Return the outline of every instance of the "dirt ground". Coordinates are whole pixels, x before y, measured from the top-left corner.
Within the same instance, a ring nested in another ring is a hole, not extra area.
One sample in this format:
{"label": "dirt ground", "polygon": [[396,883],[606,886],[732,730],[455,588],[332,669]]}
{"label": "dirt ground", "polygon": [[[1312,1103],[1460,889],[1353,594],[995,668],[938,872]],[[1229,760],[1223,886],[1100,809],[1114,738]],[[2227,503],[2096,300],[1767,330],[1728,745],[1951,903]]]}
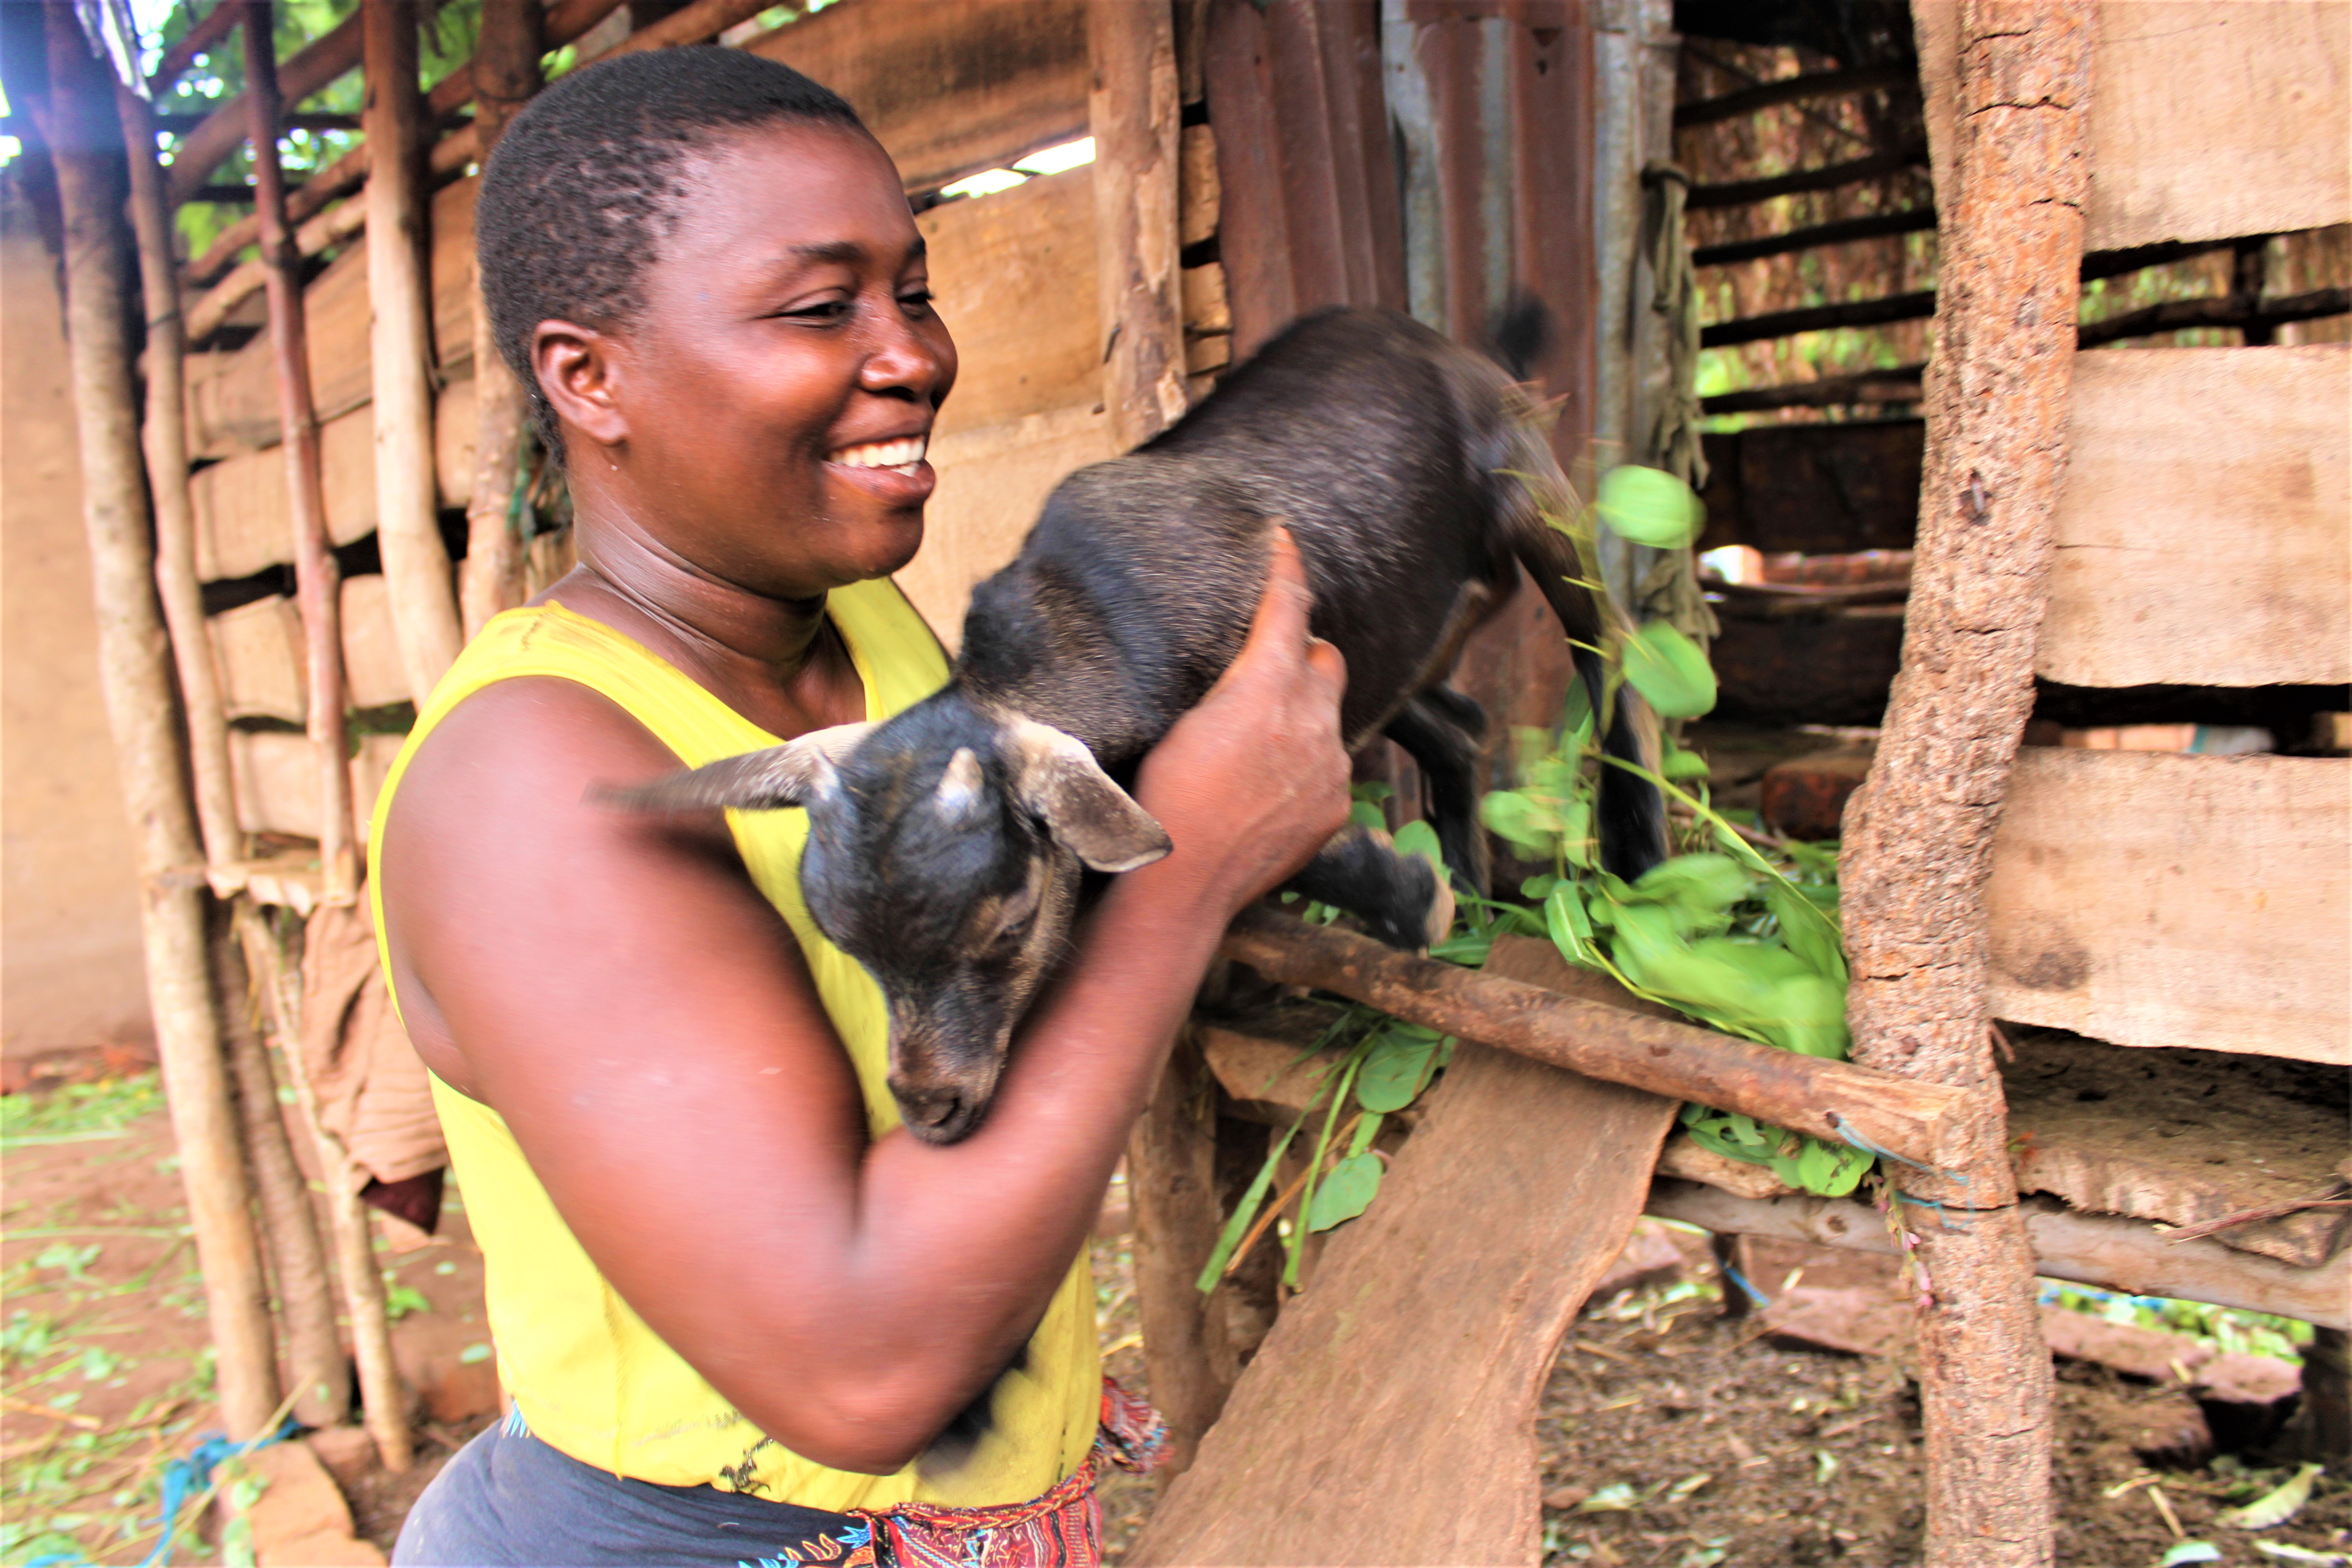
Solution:
{"label": "dirt ground", "polygon": [[[1588,1309],[1554,1369],[1539,1415],[1548,1563],[1751,1568],[1832,1563],[1872,1568],[1917,1563],[1921,1517],[1919,1406],[1900,1359],[1851,1356],[1781,1343],[1755,1319],[1725,1316],[1705,1244],[1687,1239],[1681,1279],[1661,1279]],[[123,1123],[45,1142],[10,1139],[0,1215],[0,1563],[68,1550],[100,1564],[139,1563],[152,1549],[163,1468],[216,1424],[203,1305],[168,1131],[156,1100],[125,1094]],[[2094,1568],[2151,1568],[2175,1539],[2158,1496],[2189,1538],[2212,1541],[2228,1564],[2266,1563],[2248,1535],[2215,1526],[2214,1512],[2284,1480],[2290,1468],[2229,1453],[2197,1469],[2151,1472],[2134,1455],[2131,1435],[2184,1398],[2095,1366],[2062,1363],[2059,1415],[2060,1562]],[[418,1465],[394,1478],[364,1460],[330,1464],[352,1503],[358,1534],[388,1549],[409,1504],[449,1455],[488,1420],[496,1396],[480,1316],[480,1265],[454,1196],[438,1239],[385,1257],[403,1371],[419,1391]],[[1108,1368],[1131,1386],[1145,1386],[1127,1237],[1097,1240],[1097,1292]],[[2295,1520],[2260,1537],[2320,1552],[2352,1552],[2352,1488],[2331,1474]],[[1109,1557],[1116,1563],[1141,1529],[1159,1493],[1150,1480],[1113,1475],[1101,1489]],[[188,1540],[174,1562],[218,1562],[215,1549]]]}

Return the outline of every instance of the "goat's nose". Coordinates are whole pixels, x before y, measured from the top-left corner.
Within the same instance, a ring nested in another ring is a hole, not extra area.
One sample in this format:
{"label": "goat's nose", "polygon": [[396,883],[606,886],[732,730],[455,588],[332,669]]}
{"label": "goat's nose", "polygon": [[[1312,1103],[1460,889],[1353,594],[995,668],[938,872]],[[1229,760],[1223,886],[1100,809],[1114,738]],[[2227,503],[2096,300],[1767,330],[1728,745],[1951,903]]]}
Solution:
{"label": "goat's nose", "polygon": [[939,1087],[908,1084],[892,1084],[893,1095],[910,1131],[927,1142],[950,1140],[960,1132],[970,1120],[964,1093],[952,1087]]}

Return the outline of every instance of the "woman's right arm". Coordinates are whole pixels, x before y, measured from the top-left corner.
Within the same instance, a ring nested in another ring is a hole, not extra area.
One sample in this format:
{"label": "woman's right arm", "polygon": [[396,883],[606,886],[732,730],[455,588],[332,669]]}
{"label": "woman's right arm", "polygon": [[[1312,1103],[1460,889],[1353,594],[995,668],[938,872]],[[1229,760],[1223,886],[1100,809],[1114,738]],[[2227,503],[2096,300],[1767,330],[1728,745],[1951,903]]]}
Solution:
{"label": "woman's right arm", "polygon": [[499,1110],[593,1261],[642,1317],[755,1424],[799,1454],[835,1468],[884,1474],[904,1466],[1001,1370],[1032,1331],[1084,1240],[1109,1174],[1224,926],[1236,910],[1294,871],[1346,818],[1348,769],[1337,720],[1344,674],[1335,649],[1307,641],[1305,575],[1284,547],[1243,656],[1145,763],[1136,792],[1177,846],[1167,859],[1117,879],[1079,934],[1073,963],[1030,1014],[986,1123],[961,1144],[929,1147],[899,1131],[869,1143],[857,1084],[787,928],[745,875],[721,822],[671,826],[583,804],[591,784],[658,777],[677,760],[605,699],[564,681],[515,680],[486,689],[452,712],[412,762],[387,824],[382,865],[388,938],[411,1037],[446,1081]]}

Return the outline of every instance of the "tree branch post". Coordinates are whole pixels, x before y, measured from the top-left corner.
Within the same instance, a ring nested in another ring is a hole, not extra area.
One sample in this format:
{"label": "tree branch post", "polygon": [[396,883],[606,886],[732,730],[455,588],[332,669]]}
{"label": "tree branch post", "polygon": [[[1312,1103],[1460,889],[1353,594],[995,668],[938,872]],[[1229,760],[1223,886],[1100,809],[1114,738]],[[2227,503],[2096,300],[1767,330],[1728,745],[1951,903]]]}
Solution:
{"label": "tree branch post", "polygon": [[[153,116],[146,100],[117,83],[147,322],[145,452],[154,512],[155,576],[178,673],[205,866],[216,868],[243,858],[243,837],[236,815],[226,721],[201,598],[185,441],[184,340],[160,170],[154,160]],[[221,1016],[261,1221],[285,1322],[290,1372],[302,1392],[294,1411],[304,1426],[337,1425],[349,1415],[348,1381],[323,1255],[305,1185],[296,1165],[266,1054],[249,1026],[235,1016]],[[224,971],[214,950],[216,1006],[233,1011],[244,997],[241,964]]]}
{"label": "tree branch post", "polygon": [[[461,603],[464,632],[469,638],[493,616],[523,603],[526,540],[513,511],[528,398],[498,348],[478,273],[473,300],[473,351],[478,427],[473,482],[467,509],[468,544],[462,568]],[[541,85],[542,12],[536,0],[484,0],[473,71],[478,157],[486,165],[507,125]]]}
{"label": "tree branch post", "polygon": [[[1924,68],[1957,72],[1953,191],[1937,193],[1941,253],[1936,353],[1926,375],[1927,441],[1916,559],[1902,658],[1874,768],[1847,812],[1842,862],[1845,936],[1854,976],[1848,1006],[1858,1062],[1971,1091],[1964,1155],[1949,1178],[1906,1169],[1892,1173],[1909,1195],[1944,1207],[1904,1206],[1927,1274],[1920,1334],[1930,1568],[2005,1568],[2052,1562],[2052,1373],[2037,1310],[2032,1250],[2005,1148],[2006,1108],[1991,1047],[1986,995],[1990,940],[1981,893],[2017,747],[2033,699],[2032,673],[2064,462],[2087,185],[2093,5],[2086,0],[1960,0],[1953,61],[1930,58]],[[1945,30],[1921,16],[1922,37],[1955,37]]]}
{"label": "tree branch post", "polygon": [[223,1418],[234,1438],[258,1436],[278,1403],[276,1364],[263,1268],[208,971],[197,835],[183,784],[164,628],[158,612],[127,325],[131,294],[121,227],[111,72],[99,63],[71,6],[50,3],[45,18],[51,92],[46,118],[64,221],[66,313],[86,525],[90,549],[101,680],[139,869],[143,955],[158,1054],[207,1304]]}
{"label": "tree branch post", "polygon": [[1180,121],[1172,13],[1167,0],[1090,0],[1087,14],[1088,47],[1093,69],[1088,118],[1097,151],[1093,172],[1104,366],[1104,402],[1120,450],[1138,446],[1176,422],[1186,411],[1177,203]]}
{"label": "tree branch post", "polygon": [[439,531],[434,440],[436,366],[426,240],[429,197],[425,164],[428,130],[419,84],[418,11],[409,0],[361,0],[365,91],[362,124],[373,155],[365,198],[378,537],[394,626],[411,693],[420,706],[456,658],[462,641],[449,559]]}
{"label": "tree branch post", "polygon": [[286,216],[286,190],[277,151],[279,102],[268,0],[247,2],[243,25],[257,205],[262,222],[261,247],[291,516],[298,606],[304,628],[309,692],[307,727],[320,769],[320,849],[323,900],[347,906],[354,898],[358,880],[346,740],[340,614],[340,571],[333,555],[325,518],[320,433],[310,374],[305,303],[299,258]]}

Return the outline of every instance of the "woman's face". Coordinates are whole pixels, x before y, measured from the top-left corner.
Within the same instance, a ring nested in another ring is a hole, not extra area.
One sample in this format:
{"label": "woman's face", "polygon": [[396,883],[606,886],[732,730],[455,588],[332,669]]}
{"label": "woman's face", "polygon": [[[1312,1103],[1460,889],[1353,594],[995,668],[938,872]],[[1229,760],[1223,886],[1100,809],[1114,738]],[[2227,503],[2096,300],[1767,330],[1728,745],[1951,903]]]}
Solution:
{"label": "woman's face", "polygon": [[[739,133],[688,162],[672,227],[642,280],[644,312],[634,325],[597,338],[609,364],[602,397],[556,398],[567,423],[572,470],[604,464],[605,490],[646,533],[697,570],[769,597],[801,598],[896,571],[917,552],[936,475],[924,456],[934,420],[958,370],[955,345],[929,303],[926,255],[894,166],[870,137],[850,127],[798,121]],[[540,328],[541,377],[584,391],[560,343],[562,322]]]}

